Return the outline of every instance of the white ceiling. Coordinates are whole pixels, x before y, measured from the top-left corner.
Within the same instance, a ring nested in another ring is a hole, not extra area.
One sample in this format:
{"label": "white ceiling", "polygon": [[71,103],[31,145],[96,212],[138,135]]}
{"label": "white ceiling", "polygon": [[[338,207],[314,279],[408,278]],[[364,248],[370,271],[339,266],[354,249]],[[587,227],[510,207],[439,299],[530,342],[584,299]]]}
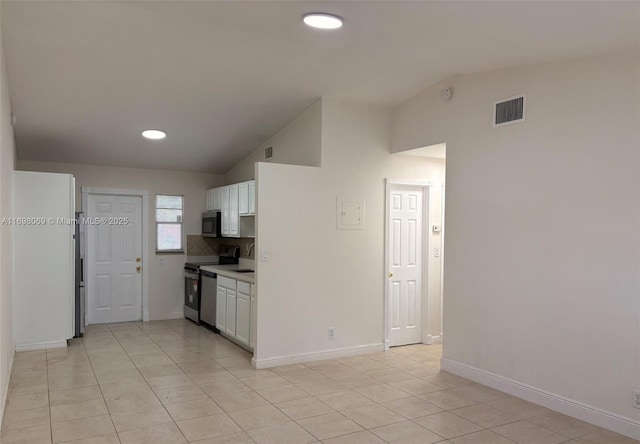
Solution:
{"label": "white ceiling", "polygon": [[[16,133],[19,159],[68,162],[223,173],[322,95],[393,106],[446,76],[516,65],[638,48],[640,9],[639,2],[497,2],[341,1],[315,2],[227,1],[174,2],[2,1],[2,19],[13,111],[17,117]],[[345,19],[344,27],[336,32],[317,31],[303,26],[301,15],[314,11],[336,13]],[[163,142],[150,142],[139,137],[142,128],[162,128],[169,134]]]}

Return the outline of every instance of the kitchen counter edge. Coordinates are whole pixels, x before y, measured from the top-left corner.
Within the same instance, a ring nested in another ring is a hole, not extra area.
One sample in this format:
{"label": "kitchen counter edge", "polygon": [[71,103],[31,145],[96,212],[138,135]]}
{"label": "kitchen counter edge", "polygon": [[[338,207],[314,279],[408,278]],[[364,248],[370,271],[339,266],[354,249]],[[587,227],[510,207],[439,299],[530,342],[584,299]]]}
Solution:
{"label": "kitchen counter edge", "polygon": [[237,270],[243,268],[238,265],[212,265],[208,266],[204,266],[200,267],[201,270],[209,272],[214,273],[241,281],[250,283],[255,285],[255,272],[247,273],[238,273],[234,270]]}

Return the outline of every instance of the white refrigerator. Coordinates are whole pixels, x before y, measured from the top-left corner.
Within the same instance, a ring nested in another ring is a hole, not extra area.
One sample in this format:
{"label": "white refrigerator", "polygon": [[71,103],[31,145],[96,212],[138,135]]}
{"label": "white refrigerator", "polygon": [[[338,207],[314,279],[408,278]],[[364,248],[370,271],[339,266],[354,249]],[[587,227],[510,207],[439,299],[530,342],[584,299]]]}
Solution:
{"label": "white refrigerator", "polygon": [[66,174],[14,171],[14,187],[13,218],[9,222],[13,224],[14,252],[14,290],[13,294],[14,338],[17,351],[64,347],[74,334],[75,290],[75,247],[74,243],[75,223],[75,184],[73,175]]}

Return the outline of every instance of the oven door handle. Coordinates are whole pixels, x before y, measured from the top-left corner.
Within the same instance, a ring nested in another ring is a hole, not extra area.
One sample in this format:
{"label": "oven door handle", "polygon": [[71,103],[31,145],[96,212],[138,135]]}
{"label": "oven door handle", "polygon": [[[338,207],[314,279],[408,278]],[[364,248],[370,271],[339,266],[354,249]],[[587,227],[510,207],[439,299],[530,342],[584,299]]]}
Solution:
{"label": "oven door handle", "polygon": [[195,273],[184,272],[184,277],[188,279],[199,280],[199,274]]}

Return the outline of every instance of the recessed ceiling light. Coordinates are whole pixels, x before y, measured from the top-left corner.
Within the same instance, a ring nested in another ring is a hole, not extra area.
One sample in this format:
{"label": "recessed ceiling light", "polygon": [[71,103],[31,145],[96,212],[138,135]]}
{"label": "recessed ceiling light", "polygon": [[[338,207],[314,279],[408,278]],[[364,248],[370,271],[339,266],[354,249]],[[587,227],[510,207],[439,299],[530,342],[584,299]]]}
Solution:
{"label": "recessed ceiling light", "polygon": [[304,23],[311,27],[328,30],[337,29],[342,27],[343,22],[342,18],[334,15],[323,13],[311,13],[303,16]]}
{"label": "recessed ceiling light", "polygon": [[146,130],[142,132],[142,136],[148,139],[155,140],[160,140],[165,138],[166,137],[166,133],[164,131],[152,129],[150,130]]}

